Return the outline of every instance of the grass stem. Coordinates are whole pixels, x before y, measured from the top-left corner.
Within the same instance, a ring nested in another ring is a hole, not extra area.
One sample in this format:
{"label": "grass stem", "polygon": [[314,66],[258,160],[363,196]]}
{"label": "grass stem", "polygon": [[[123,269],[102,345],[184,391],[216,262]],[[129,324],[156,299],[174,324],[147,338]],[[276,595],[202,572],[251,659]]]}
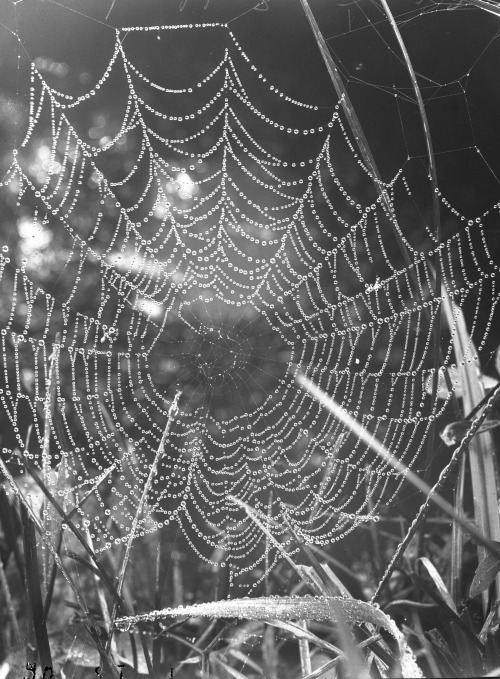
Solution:
{"label": "grass stem", "polygon": [[7,579],[2,559],[0,557],[0,589],[2,590],[5,601],[6,608],[11,628],[12,637],[16,646],[21,644],[22,639],[15,612],[13,601]]}

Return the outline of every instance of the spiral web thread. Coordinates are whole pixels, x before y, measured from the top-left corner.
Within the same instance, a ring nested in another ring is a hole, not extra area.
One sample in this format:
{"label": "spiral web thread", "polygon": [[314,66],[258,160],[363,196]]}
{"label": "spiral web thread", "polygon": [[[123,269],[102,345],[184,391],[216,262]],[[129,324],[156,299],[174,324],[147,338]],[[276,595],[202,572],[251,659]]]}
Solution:
{"label": "spiral web thread", "polygon": [[[88,528],[97,553],[126,541],[175,395],[180,392],[179,406],[136,535],[152,534],[162,525],[176,522],[195,552],[210,564],[221,550],[233,576],[251,571],[255,588],[280,556],[270,556],[259,529],[229,497],[237,497],[265,515],[278,517],[283,510],[301,536],[319,545],[332,544],[364,522],[375,521],[383,507],[396,502],[403,479],[297,384],[297,374],[304,374],[340,404],[410,468],[421,460],[432,420],[442,414],[450,398],[441,378],[438,397],[432,402],[432,327],[442,299],[434,296],[427,261],[439,247],[442,272],[456,303],[472,310],[478,352],[486,341],[498,298],[496,279],[498,268],[489,251],[488,226],[498,218],[498,204],[474,220],[467,220],[440,194],[442,213],[457,225],[456,234],[439,245],[428,228],[425,248],[412,245],[409,225],[389,222],[374,190],[372,202],[358,203],[353,177],[369,186],[371,179],[346,130],[340,105],[327,109],[289,98],[257,71],[227,25],[213,24],[117,29],[114,53],[105,72],[87,94],[74,98],[49,86],[36,64],[32,64],[29,128],[0,187],[4,196],[17,196],[15,217],[20,238],[13,252],[7,239],[0,254],[2,297],[9,300],[0,313],[3,366],[1,404],[18,447],[41,469],[50,364],[55,365],[55,404],[51,424],[50,465],[65,463],[71,479],[60,500],[69,512],[93,488],[92,498],[78,509],[76,519]],[[149,79],[132,57],[140,41],[202,32],[217,32],[222,54],[218,65],[201,79],[177,90]],[[112,81],[125,91],[121,127],[94,140],[80,131],[79,110],[102,98]],[[384,187],[398,215],[398,201],[412,200],[404,166]],[[396,228],[412,259],[413,277],[394,246]],[[297,155],[295,162],[282,160],[273,141],[278,138]],[[28,448],[20,420],[27,412],[35,427]],[[41,264],[45,256],[56,275],[46,281]],[[443,350],[446,365],[453,363],[451,338]],[[5,461],[15,464],[14,447],[2,449]],[[279,520],[272,525],[278,540],[285,530]],[[478,362],[473,345],[464,360]]]}

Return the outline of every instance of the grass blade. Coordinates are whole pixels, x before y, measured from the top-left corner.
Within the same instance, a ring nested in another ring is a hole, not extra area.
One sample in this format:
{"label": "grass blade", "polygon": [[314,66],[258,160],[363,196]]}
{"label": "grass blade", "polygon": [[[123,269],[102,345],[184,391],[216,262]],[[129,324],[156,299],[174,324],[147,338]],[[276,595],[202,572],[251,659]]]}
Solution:
{"label": "grass blade", "polygon": [[500,6],[496,3],[492,2],[488,0],[466,0],[466,2],[461,2],[462,6],[470,5],[482,9],[499,17],[500,17]]}
{"label": "grass blade", "polygon": [[[448,464],[442,471],[437,482],[433,487],[431,492],[421,506],[415,518],[395,553],[371,601],[377,601],[388,582],[392,573],[399,563],[401,558],[416,532],[417,528],[429,509],[433,494],[439,492],[445,485],[447,480],[468,447],[473,437],[484,419],[493,409],[500,395],[500,390],[496,386],[490,394],[483,412],[473,420],[473,425],[459,445],[454,451]],[[477,539],[476,534],[480,534],[480,544],[485,547],[493,554],[500,558],[500,551],[473,526],[459,515],[453,517],[460,525],[466,531]]]}
{"label": "grass blade", "polygon": [[337,459],[338,454],[347,437],[345,434],[340,434],[334,444],[328,460],[323,472],[323,476],[313,505],[310,512],[310,520],[314,519],[314,518],[319,511],[322,499],[328,485],[333,467]]}
{"label": "grass blade", "polygon": [[[161,439],[159,447],[149,471],[148,479],[145,484],[132,526],[128,537],[125,554],[123,558],[122,565],[118,577],[117,592],[120,597],[123,588],[126,570],[130,556],[133,542],[142,514],[152,482],[156,475],[159,462],[163,455],[165,450],[165,444],[170,432],[177,409],[180,392],[177,392],[172,402],[169,410],[167,423]],[[155,676],[151,659],[145,641],[141,635],[141,640],[146,661],[151,676]],[[112,628],[118,611],[117,602],[114,603],[111,620],[110,634],[107,649],[108,653],[112,637]]]}
{"label": "grass blade", "polygon": [[[42,478],[45,485],[51,488],[51,478],[52,462],[50,449],[51,433],[54,417],[59,359],[60,333],[56,333],[55,340],[52,346],[52,353],[49,359],[46,393],[44,404],[44,427],[41,457],[42,465]],[[50,607],[51,596],[49,589],[51,580],[52,562],[50,552],[43,542],[41,548],[41,558],[43,578],[47,603],[46,610]],[[42,524],[46,534],[50,535],[57,531],[55,524],[58,523],[52,507],[44,496],[42,508]]]}
{"label": "grass blade", "polygon": [[23,534],[24,553],[26,572],[26,583],[31,611],[38,654],[42,667],[52,667],[52,661],[49,642],[41,590],[41,582],[38,562],[36,538],[34,524],[29,515],[27,507],[22,503],[20,509]]}
{"label": "grass blade", "polygon": [[[436,166],[430,129],[424,103],[418,83],[416,75],[403,39],[386,0],[381,0],[382,6],[396,37],[406,65],[415,94],[427,148],[429,174],[431,185],[433,212],[435,246],[441,245],[441,221]],[[432,327],[434,343],[433,348],[433,358],[432,403],[435,404],[438,387],[439,370],[441,363],[441,353],[440,349],[441,337],[441,311],[438,305]],[[442,276],[441,272],[440,249],[436,246],[434,250],[434,298],[439,300]],[[431,422],[427,445],[427,468],[430,468],[434,452],[436,428],[436,421],[434,417]]]}
{"label": "grass blade", "polygon": [[234,618],[249,620],[278,620],[282,621],[297,620],[336,621],[337,605],[347,624],[370,623],[383,628],[392,635],[399,645],[403,643],[403,638],[393,621],[378,608],[369,603],[342,597],[298,597],[294,596],[286,597],[271,596],[225,600],[168,608],[135,616],[116,619],[116,626],[122,629],[127,629],[140,623],[180,616],[185,617]]}
{"label": "grass blade", "polygon": [[[442,486],[437,484],[432,488],[389,451],[374,435],[366,429],[325,392],[318,387],[314,382],[301,373],[296,373],[296,380],[309,394],[325,407],[340,421],[350,428],[352,433],[367,445],[386,463],[405,477],[405,479],[426,495],[428,500],[442,509],[468,532],[476,538],[479,543],[489,549],[488,539],[483,532],[479,531],[459,514],[450,503],[443,499],[437,492]],[[500,395],[500,390],[491,397],[488,410],[484,410],[480,417],[474,419],[460,445],[452,455],[452,459],[455,459],[455,453],[462,452],[468,446],[492,408],[496,400]]]}
{"label": "grass blade", "polygon": [[22,639],[16,616],[11,594],[4,568],[2,559],[0,557],[0,588],[5,599],[5,606],[6,604],[8,618],[10,623],[13,640],[13,645],[17,645],[21,644]]}
{"label": "grass blade", "polygon": [[[379,196],[382,205],[385,210],[388,220],[414,286],[414,293],[423,303],[421,288],[415,271],[414,264],[410,257],[405,243],[396,225],[397,221],[392,203],[363,130],[331,54],[309,6],[308,0],[300,0],[310,25],[341,105],[358,147],[362,158],[371,176],[375,189]],[[444,375],[448,389],[452,391],[451,380],[445,368]],[[424,305],[424,312],[429,322],[432,323],[432,318],[428,306]],[[437,343],[437,349],[440,365],[444,363],[439,343]],[[430,152],[430,158],[433,158],[431,143]],[[426,141],[430,141],[430,135],[426,135]],[[437,224],[438,228],[441,221],[438,218]],[[433,331],[437,333],[438,327]]]}
{"label": "grass blade", "polygon": [[17,539],[21,529],[17,512],[14,509],[7,495],[6,489],[2,486],[0,489],[0,522],[7,545],[9,551],[13,553],[21,579],[24,580],[25,576],[22,554]]}
{"label": "grass blade", "polygon": [[[495,447],[491,433],[485,432],[470,442],[469,453],[475,520],[482,534],[491,540],[500,541],[500,522],[496,481],[497,477],[495,466]],[[462,375],[463,391],[462,401],[465,416],[484,399],[484,388],[481,380],[477,378],[478,366],[476,349],[468,332],[463,312],[452,300],[443,285],[444,310],[453,341],[455,357]],[[478,556],[480,563],[487,557],[485,546],[478,546]],[[496,578],[497,598],[500,591],[500,573]],[[487,607],[487,594],[483,598],[483,607]]]}
{"label": "grass blade", "polygon": [[120,593],[122,589],[126,570],[130,556],[132,545],[147,497],[154,478],[156,475],[159,462],[165,451],[165,444],[170,432],[174,417],[177,411],[177,406],[180,395],[178,391],[171,405],[168,414],[168,420],[152,465],[151,465],[147,481],[146,481],[131,529],[128,538],[125,553],[118,578],[117,592]]}
{"label": "grass blade", "polygon": [[500,559],[492,554],[488,554],[483,561],[480,562],[470,587],[469,597],[475,597],[489,587],[500,571]]}
{"label": "grass blade", "polygon": [[[452,528],[451,551],[450,580],[450,594],[455,604],[458,605],[462,598],[462,573],[464,537],[462,528],[458,523],[454,522]],[[463,515],[464,499],[465,473],[466,458],[464,455],[459,462],[459,473],[454,493],[456,510]]]}
{"label": "grass blade", "polygon": [[[299,649],[301,668],[302,674],[306,675],[312,672],[311,653],[310,654],[309,640],[306,638],[299,638]],[[307,622],[305,621],[298,622],[298,626],[307,631]]]}

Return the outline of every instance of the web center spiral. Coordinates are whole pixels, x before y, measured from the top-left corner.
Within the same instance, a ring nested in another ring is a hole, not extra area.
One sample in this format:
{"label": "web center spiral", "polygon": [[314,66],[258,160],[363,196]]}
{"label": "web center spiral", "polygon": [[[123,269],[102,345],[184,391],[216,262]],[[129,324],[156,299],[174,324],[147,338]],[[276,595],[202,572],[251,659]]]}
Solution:
{"label": "web center spiral", "polygon": [[242,375],[250,366],[257,367],[259,363],[258,352],[252,351],[252,346],[248,339],[230,327],[225,325],[215,328],[211,327],[194,337],[188,345],[188,351],[182,356],[182,366],[185,377],[190,378],[197,383],[204,385],[206,389],[217,392],[236,386]]}

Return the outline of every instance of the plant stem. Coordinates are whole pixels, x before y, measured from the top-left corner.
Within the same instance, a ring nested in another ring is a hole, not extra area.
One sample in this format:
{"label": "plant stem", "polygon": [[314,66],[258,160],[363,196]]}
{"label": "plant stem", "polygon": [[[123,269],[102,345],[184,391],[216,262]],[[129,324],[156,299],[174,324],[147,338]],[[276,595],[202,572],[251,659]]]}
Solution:
{"label": "plant stem", "polygon": [[4,568],[2,559],[0,559],[0,585],[4,595],[7,612],[10,623],[15,647],[21,644],[22,639],[15,613],[13,602]]}
{"label": "plant stem", "polygon": [[[299,372],[295,375],[297,382],[314,398],[325,407],[340,421],[350,428],[352,434],[360,439],[367,445],[386,463],[427,496],[425,504],[431,501],[438,506],[475,538],[478,543],[482,545],[488,550],[500,556],[500,548],[494,546],[488,538],[460,515],[449,502],[437,494],[449,474],[451,461],[457,462],[461,454],[468,446],[472,439],[500,396],[500,382],[492,391],[489,399],[483,411],[472,421],[468,432],[452,455],[452,459],[440,476],[438,482],[432,488],[394,455],[370,432],[366,429],[325,392],[306,376]],[[446,469],[446,477],[441,479]],[[422,518],[419,511],[418,520]]]}

